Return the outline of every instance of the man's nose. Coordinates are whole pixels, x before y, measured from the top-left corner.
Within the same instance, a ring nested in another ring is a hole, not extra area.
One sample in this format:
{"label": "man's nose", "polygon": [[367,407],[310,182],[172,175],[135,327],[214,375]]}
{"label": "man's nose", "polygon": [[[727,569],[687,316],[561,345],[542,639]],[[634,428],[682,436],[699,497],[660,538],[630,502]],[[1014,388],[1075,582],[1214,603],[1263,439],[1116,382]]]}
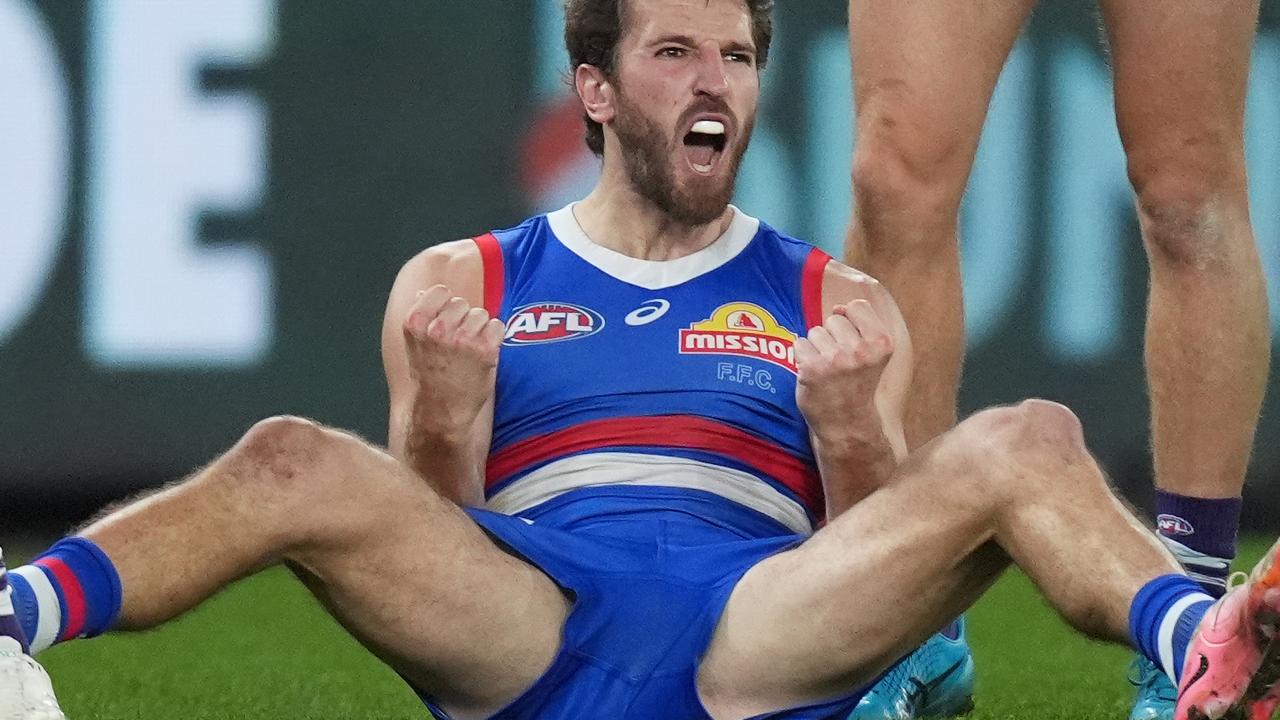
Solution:
{"label": "man's nose", "polygon": [[726,95],[729,89],[724,57],[717,43],[708,42],[698,47],[698,61],[697,92],[718,97]]}

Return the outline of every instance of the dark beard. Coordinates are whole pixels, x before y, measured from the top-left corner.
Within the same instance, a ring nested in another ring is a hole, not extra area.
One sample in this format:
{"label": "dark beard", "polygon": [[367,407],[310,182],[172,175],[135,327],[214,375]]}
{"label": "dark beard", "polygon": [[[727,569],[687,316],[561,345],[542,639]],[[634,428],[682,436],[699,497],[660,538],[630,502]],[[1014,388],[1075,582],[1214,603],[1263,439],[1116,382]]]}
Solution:
{"label": "dark beard", "polygon": [[[739,148],[726,147],[724,156],[720,161],[730,163],[727,182],[715,187],[682,188],[678,186],[672,159],[673,153],[661,129],[637,108],[631,105],[620,95],[617,101],[618,109],[614,129],[620,145],[626,173],[632,185],[640,195],[668,214],[674,222],[688,226],[704,225],[714,221],[722,215],[732,198],[741,160],[747,148],[745,143]],[[745,138],[750,139],[752,125],[743,128]]]}

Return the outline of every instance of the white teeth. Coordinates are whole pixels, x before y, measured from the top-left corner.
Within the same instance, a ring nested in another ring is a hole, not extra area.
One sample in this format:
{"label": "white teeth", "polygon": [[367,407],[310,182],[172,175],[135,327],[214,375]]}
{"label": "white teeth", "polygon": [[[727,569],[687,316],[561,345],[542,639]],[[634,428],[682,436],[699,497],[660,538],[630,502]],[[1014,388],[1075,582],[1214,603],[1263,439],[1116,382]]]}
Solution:
{"label": "white teeth", "polygon": [[726,131],[725,126],[722,122],[710,120],[704,120],[696,122],[690,130],[695,133],[711,135],[724,135]]}

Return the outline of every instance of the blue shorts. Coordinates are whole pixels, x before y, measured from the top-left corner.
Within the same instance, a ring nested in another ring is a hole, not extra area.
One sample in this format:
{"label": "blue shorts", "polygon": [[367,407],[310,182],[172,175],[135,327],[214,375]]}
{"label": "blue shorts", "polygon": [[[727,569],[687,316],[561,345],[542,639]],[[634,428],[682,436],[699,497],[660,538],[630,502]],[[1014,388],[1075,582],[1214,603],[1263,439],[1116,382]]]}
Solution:
{"label": "blue shorts", "polygon": [[[765,516],[704,492],[652,487],[578,489],[514,517],[471,508],[467,513],[501,544],[543,571],[574,598],[560,649],[547,672],[516,700],[493,716],[493,720],[710,720],[696,693],[697,668],[734,586],[752,566],[769,556],[797,545],[803,539]],[[777,720],[821,720],[847,717],[861,696],[861,691],[833,703],[760,716]],[[429,698],[423,699],[440,720],[449,718]]]}

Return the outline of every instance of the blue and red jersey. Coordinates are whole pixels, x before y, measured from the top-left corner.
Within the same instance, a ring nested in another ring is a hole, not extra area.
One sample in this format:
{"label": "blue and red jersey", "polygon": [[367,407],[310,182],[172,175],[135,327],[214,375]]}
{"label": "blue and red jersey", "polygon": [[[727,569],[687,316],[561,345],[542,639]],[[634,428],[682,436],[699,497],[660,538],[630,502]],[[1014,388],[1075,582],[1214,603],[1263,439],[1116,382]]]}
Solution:
{"label": "blue and red jersey", "polygon": [[648,261],[627,257],[590,241],[578,224],[571,206],[476,239],[484,263],[484,295],[488,311],[507,325],[498,368],[493,435],[484,492],[488,508],[515,515],[575,489],[618,485],[653,486],[711,493],[766,515],[793,532],[810,533],[824,512],[823,494],[806,424],[795,402],[795,340],[822,319],[821,286],[828,255],[736,210],[728,231],[704,250],[672,261]]}

